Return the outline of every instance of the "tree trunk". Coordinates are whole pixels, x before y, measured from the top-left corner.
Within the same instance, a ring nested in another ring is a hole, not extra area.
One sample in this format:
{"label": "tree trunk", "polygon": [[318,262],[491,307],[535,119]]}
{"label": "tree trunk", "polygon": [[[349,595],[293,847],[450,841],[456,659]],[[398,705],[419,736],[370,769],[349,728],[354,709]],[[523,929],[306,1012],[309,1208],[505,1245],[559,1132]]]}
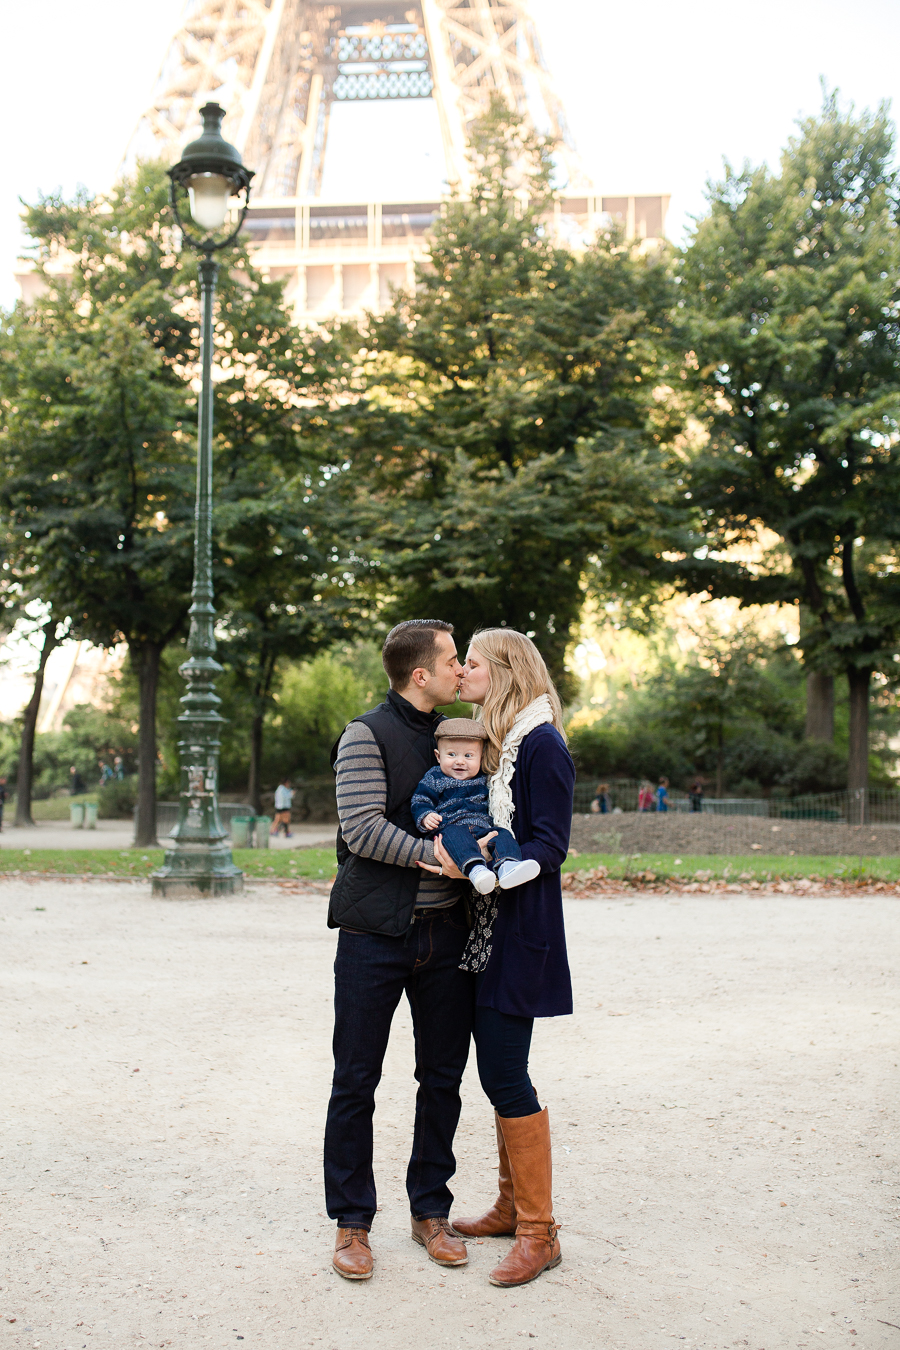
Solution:
{"label": "tree trunk", "polygon": [[250,750],[248,784],[248,795],[250,804],[255,814],[259,815],[262,811],[261,802],[261,786],[260,779],[263,738],[263,730],[264,714],[261,710],[256,712],[252,720],[250,736]]}
{"label": "tree trunk", "polygon": [[834,737],[834,677],[811,669],[806,676],[806,716],[805,737],[812,740],[832,742]]}
{"label": "tree trunk", "polygon": [[32,696],[24,711],[16,787],[16,805],[15,826],[20,827],[32,827],[35,823],[32,817],[33,756],[37,721],[42,694],[47,661],[52,651],[59,644],[56,636],[57,620],[52,618],[43,627],[43,642],[38,666],[35,676]]}
{"label": "tree trunk", "polygon": [[717,740],[716,779],[716,795],[719,799],[724,796],[724,740],[723,727],[719,726]]}
{"label": "tree trunk", "polygon": [[255,712],[251,725],[250,742],[250,758],[248,776],[248,795],[250,803],[255,814],[261,814],[261,768],[265,714],[270,695],[277,662],[277,655],[265,646],[260,653],[255,687],[253,693]]}
{"label": "tree trunk", "polygon": [[849,689],[849,750],[848,765],[849,817],[850,823],[863,824],[866,819],[866,801],[868,780],[869,689],[872,671],[851,666],[847,670]]}
{"label": "tree trunk", "polygon": [[157,755],[156,716],[160,662],[163,648],[162,644],[144,641],[131,647],[131,658],[139,681],[138,792],[134,844],[138,847],[156,846],[156,777]]}

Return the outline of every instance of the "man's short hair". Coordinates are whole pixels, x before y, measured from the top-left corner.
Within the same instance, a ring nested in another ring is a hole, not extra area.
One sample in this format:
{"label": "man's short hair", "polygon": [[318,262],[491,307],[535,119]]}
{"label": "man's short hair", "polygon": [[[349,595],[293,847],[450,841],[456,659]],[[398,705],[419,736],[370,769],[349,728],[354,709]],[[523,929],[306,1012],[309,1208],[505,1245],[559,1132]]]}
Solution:
{"label": "man's short hair", "polygon": [[396,690],[405,688],[409,683],[414,670],[421,667],[427,669],[434,675],[437,655],[437,633],[442,632],[453,633],[453,624],[438,620],[416,619],[400,623],[391,630],[384,642],[382,653],[382,662],[392,688]]}

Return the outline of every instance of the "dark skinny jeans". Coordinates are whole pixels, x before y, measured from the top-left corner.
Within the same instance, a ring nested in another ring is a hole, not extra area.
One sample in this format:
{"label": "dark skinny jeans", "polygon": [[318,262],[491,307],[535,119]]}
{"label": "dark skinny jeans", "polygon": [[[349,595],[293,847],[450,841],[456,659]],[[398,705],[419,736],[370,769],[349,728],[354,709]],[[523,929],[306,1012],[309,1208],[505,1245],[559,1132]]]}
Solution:
{"label": "dark skinny jeans", "polygon": [[377,1208],[373,1166],[373,1118],[376,1092],[395,1010],[404,992],[410,1004],[415,1040],[415,1076],[418,1083],[412,1150],[406,1177],[411,1214],[417,1218],[448,1216],[453,1198],[448,1183],[456,1168],[452,1144],[460,1112],[459,1088],[469,1053],[474,994],[474,978],[458,968],[468,936],[468,925],[462,903],[418,915],[404,938],[340,930],[335,961],[334,1079],[327,1117],[324,1158],[327,1213],[341,1226],[370,1228]]}
{"label": "dark skinny jeans", "polygon": [[[534,1019],[508,1014],[476,1004],[473,1034],[475,1042],[478,1071],[482,1087],[498,1115],[506,1119],[523,1117],[539,1113],[541,1108],[528,1073],[528,1062]],[[476,999],[484,978],[482,974],[476,977]]]}

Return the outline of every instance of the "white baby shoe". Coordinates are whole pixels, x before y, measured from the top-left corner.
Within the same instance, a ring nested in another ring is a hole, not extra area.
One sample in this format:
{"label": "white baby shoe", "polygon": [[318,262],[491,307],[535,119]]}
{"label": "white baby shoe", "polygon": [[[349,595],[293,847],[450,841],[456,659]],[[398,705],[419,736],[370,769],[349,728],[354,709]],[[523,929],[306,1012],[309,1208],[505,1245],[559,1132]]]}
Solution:
{"label": "white baby shoe", "polygon": [[497,879],[493,871],[481,864],[474,867],[468,875],[468,878],[478,892],[483,895],[489,894],[496,887]]}
{"label": "white baby shoe", "polygon": [[498,874],[500,888],[505,889],[516,887],[534,879],[540,874],[540,865],[535,859],[524,859],[520,861],[509,860],[502,863],[499,868]]}

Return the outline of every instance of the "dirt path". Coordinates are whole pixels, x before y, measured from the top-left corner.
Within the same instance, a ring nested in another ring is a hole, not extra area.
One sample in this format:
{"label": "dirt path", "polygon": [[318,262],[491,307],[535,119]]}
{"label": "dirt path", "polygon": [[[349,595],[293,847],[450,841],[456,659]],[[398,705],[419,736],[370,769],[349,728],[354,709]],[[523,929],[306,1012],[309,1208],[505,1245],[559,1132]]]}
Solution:
{"label": "dirt path", "polygon": [[[145,884],[0,883],[2,1014],[0,1348],[119,1350],[126,1346],[375,1347],[595,1346],[619,1350],[899,1346],[900,1294],[897,1289],[897,900],[886,897],[639,896],[566,901],[578,1009],[575,1017],[539,1024],[531,1069],[555,1130],[556,1204],[565,1261],[557,1271],[516,1292],[493,1289],[485,1276],[506,1242],[471,1244],[469,1268],[442,1272],[409,1240],[403,1179],[413,1099],[409,1018],[398,1015],[376,1113],[376,1164],[383,1210],[373,1233],[377,1277],[361,1288],[342,1281],[329,1269],[332,1226],[324,1217],[320,1171],[322,1125],[330,1078],[330,974],[334,937],[324,926],[324,899],[260,887],[231,902],[154,902]],[[455,1186],[462,1214],[493,1198],[491,1117],[469,1066]]]}

